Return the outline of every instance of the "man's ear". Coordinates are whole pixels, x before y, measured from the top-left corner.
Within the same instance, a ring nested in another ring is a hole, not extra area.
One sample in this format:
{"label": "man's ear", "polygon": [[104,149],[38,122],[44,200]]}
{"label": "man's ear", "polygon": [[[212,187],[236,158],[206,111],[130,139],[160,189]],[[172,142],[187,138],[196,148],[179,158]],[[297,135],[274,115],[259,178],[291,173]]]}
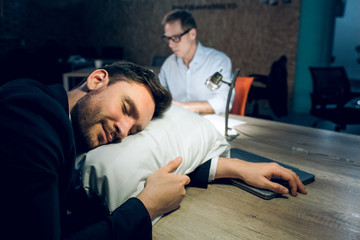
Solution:
{"label": "man's ear", "polygon": [[197,35],[197,30],[194,28],[192,28],[189,33],[192,39],[196,39]]}
{"label": "man's ear", "polygon": [[102,87],[108,85],[109,81],[108,73],[106,70],[102,69],[98,69],[94,71],[88,76],[86,86],[89,91],[101,88]]}

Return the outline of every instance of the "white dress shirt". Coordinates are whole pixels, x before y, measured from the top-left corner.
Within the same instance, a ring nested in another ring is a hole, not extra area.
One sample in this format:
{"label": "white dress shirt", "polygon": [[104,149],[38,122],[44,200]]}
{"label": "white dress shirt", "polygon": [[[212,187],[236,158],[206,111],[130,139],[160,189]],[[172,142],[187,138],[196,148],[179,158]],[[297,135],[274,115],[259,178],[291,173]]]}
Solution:
{"label": "white dress shirt", "polygon": [[[170,55],[165,61],[162,66],[159,75],[159,79],[161,83],[166,89],[170,91],[174,100],[182,102],[197,101],[208,101],[216,114],[223,113],[225,112],[226,104],[229,88],[227,84],[222,84],[220,88],[213,92],[205,86],[205,81],[216,72],[221,72],[224,81],[231,82],[232,76],[232,66],[230,58],[226,54],[214,49],[202,46],[199,41],[197,47],[194,57],[187,68],[185,65],[182,58],[178,58],[175,54]],[[230,104],[230,110],[234,97],[234,90]]]}

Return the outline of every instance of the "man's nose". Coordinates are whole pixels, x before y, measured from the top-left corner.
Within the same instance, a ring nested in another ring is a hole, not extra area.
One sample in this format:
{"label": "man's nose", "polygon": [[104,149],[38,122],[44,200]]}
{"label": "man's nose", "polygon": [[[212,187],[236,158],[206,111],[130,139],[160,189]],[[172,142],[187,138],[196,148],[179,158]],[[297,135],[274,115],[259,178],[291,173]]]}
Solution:
{"label": "man's nose", "polygon": [[130,131],[133,126],[135,122],[132,118],[122,118],[122,119],[116,122],[115,122],[117,134],[120,138],[121,139],[122,139],[128,136],[130,132]]}

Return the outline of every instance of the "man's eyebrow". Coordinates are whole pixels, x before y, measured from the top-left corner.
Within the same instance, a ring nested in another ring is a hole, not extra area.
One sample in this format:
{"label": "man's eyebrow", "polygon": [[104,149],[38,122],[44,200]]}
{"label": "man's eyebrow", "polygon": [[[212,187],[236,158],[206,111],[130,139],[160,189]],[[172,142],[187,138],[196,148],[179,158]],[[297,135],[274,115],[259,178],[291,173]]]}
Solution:
{"label": "man's eyebrow", "polygon": [[136,120],[140,119],[139,118],[139,113],[134,101],[132,101],[134,100],[128,97],[125,97],[124,100],[124,102],[126,102],[129,108],[127,109],[128,111],[128,115]]}

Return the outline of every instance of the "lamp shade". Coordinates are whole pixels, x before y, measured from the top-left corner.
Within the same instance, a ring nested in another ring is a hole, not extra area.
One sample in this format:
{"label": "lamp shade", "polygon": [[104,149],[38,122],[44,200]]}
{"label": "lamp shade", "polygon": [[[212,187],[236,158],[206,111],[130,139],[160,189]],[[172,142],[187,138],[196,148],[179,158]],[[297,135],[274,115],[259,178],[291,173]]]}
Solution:
{"label": "lamp shade", "polygon": [[214,91],[218,89],[221,85],[222,76],[219,72],[215,72],[212,76],[208,78],[205,82],[206,87],[212,91]]}

